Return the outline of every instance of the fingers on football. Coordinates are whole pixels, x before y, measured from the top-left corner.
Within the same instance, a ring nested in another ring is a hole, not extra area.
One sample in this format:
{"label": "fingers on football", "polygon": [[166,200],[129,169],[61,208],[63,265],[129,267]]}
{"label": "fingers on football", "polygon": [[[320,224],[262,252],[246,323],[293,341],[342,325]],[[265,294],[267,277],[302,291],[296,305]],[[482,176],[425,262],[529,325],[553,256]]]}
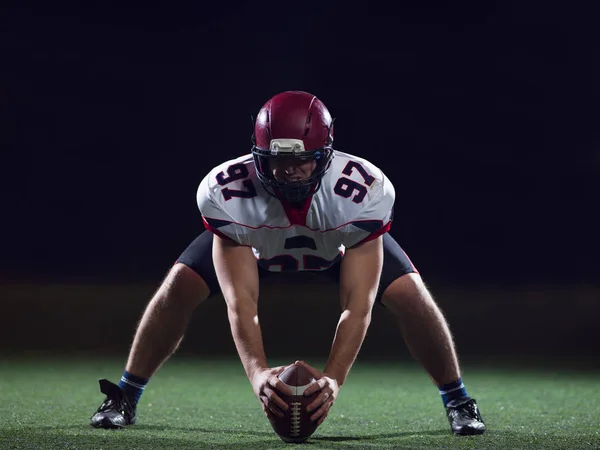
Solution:
{"label": "fingers on football", "polygon": [[275,406],[279,408],[283,411],[285,411],[288,409],[288,405],[282,398],[278,396],[274,389],[266,388],[264,390],[265,395],[268,397],[269,406],[271,409],[274,405]]}
{"label": "fingers on football", "polygon": [[310,418],[311,421],[318,421],[319,426],[323,421],[324,421],[327,416],[332,403],[330,402],[326,402],[321,405],[321,407],[312,414]]}
{"label": "fingers on football", "polygon": [[266,417],[270,419],[275,417],[282,418],[285,414],[278,409],[279,408],[270,407],[263,403],[262,405],[264,413],[265,413]]}
{"label": "fingers on football", "polygon": [[279,418],[283,418],[284,417],[284,413],[278,408],[276,407],[270,406],[266,409],[268,409],[268,414],[275,416]]}
{"label": "fingers on football", "polygon": [[284,395],[292,395],[292,392],[290,388],[282,382],[279,378],[275,377],[270,377],[268,381],[268,384],[273,388]]}
{"label": "fingers on football", "polygon": [[272,373],[276,374],[274,375],[278,375],[288,366],[279,366],[271,368]]}
{"label": "fingers on football", "polygon": [[265,413],[267,413],[267,397],[263,395],[261,395],[260,398],[260,403],[262,408]]}
{"label": "fingers on football", "polygon": [[[263,408],[268,417],[270,416],[283,417],[284,413],[279,407],[275,400],[273,400],[272,391],[270,393],[266,393],[260,397]],[[285,408],[287,411],[288,407],[286,403]]]}
{"label": "fingers on football", "polygon": [[330,397],[330,393],[324,390],[315,398],[315,400],[308,405],[307,406],[307,411],[310,412],[318,408],[322,405],[326,403]]}
{"label": "fingers on football", "polygon": [[272,411],[271,411],[268,405],[269,401],[267,396],[266,395],[262,395],[261,394],[260,399],[261,406],[267,418],[271,418],[272,416],[277,415]]}
{"label": "fingers on football", "polygon": [[325,379],[321,379],[315,381],[309,385],[304,392],[304,395],[307,396],[311,395],[316,392],[323,389],[327,385],[327,381]]}

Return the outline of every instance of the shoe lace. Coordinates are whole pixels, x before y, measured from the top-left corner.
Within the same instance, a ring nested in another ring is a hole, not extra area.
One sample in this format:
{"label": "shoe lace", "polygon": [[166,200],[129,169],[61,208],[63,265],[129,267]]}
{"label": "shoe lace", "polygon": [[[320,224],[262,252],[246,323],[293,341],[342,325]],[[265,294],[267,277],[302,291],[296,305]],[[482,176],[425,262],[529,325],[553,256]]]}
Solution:
{"label": "shoe lace", "polygon": [[472,400],[457,406],[451,409],[450,414],[454,417],[458,417],[461,419],[467,419],[480,421],[480,417],[476,405]]}
{"label": "shoe lace", "polygon": [[133,410],[133,405],[131,404],[124,398],[113,396],[107,396],[104,401],[100,406],[97,411],[98,412],[116,411],[122,414],[131,414]]}
{"label": "shoe lace", "polygon": [[113,409],[119,410],[123,409],[120,404],[122,402],[120,402],[116,399],[107,397],[97,410],[97,412],[105,412],[109,410],[115,410]]}

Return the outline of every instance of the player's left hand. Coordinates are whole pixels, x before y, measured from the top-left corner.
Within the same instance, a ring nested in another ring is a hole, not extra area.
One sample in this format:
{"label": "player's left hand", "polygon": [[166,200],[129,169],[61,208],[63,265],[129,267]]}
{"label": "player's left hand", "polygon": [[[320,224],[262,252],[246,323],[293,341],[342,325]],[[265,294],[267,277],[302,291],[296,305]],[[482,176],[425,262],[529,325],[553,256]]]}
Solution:
{"label": "player's left hand", "polygon": [[307,406],[307,412],[312,413],[310,419],[313,421],[317,421],[317,425],[321,425],[327,416],[331,407],[338,395],[340,387],[336,379],[330,377],[326,374],[302,361],[296,361],[296,364],[301,365],[309,371],[316,380],[305,390],[304,395],[308,396],[316,392],[321,391],[317,398]]}

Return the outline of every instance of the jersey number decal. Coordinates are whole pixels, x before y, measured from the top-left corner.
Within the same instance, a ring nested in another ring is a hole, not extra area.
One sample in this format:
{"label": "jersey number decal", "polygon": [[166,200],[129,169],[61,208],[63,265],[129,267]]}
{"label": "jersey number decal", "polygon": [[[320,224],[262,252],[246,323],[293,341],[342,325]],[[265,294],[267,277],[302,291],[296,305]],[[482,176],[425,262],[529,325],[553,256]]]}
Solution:
{"label": "jersey number decal", "polygon": [[[249,176],[248,170],[244,164],[239,163],[231,165],[227,169],[227,176],[222,171],[216,175],[217,182],[220,186],[224,186],[234,181],[245,179]],[[243,198],[251,198],[257,196],[257,192],[251,180],[248,179],[243,181],[244,190],[233,189],[225,187],[221,191],[226,201],[227,201],[234,197]]]}
{"label": "jersey number decal", "polygon": [[[356,203],[361,203],[364,199],[368,191],[364,185],[346,177],[342,177],[338,179],[334,188],[334,192],[344,198],[350,198],[356,191],[356,195],[351,200]],[[349,161],[341,173],[350,176],[354,168],[359,172],[367,186],[371,186],[376,179],[368,173],[360,164],[354,161]]]}
{"label": "jersey number decal", "polygon": [[[285,255],[280,255],[267,259],[260,259],[259,262],[263,268],[269,269],[273,266],[279,266],[282,272],[298,271],[299,261],[291,255],[283,254]],[[304,270],[320,270],[328,268],[335,262],[337,258],[332,261],[327,260],[321,257],[313,255],[304,255],[303,260]]]}

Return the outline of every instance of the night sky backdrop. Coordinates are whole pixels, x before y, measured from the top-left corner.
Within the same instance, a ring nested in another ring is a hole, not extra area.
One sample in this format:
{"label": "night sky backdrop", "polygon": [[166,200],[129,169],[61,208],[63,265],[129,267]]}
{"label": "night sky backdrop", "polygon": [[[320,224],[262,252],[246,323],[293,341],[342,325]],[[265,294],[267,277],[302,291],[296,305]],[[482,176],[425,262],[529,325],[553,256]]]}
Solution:
{"label": "night sky backdrop", "polygon": [[336,118],[335,148],[365,157],[383,169],[395,184],[397,196],[393,234],[426,278],[455,283],[597,283],[600,176],[600,35],[593,6],[586,9],[564,2],[482,2],[460,6],[402,7],[396,3],[321,0],[317,2],[165,2],[163,6],[123,7],[117,1],[59,8],[54,3],[0,8],[0,103],[1,193],[0,276],[7,280],[158,280],[203,227],[195,201],[197,184],[212,166],[250,151],[251,117],[275,92],[306,89],[322,99]]}

